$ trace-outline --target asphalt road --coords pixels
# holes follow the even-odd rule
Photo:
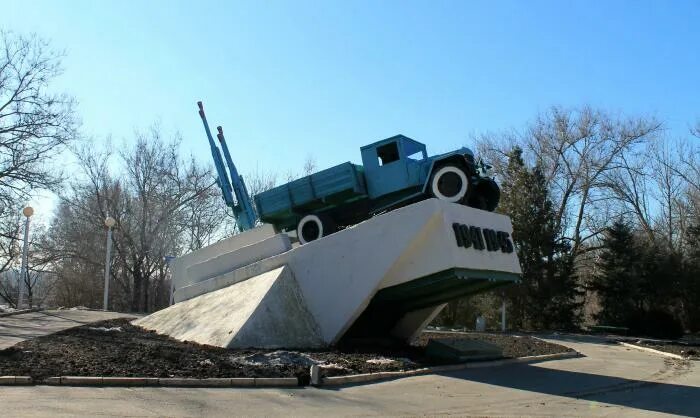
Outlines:
[[[700,373],[697,362],[670,360],[656,355],[605,343],[601,338],[573,337],[549,337],[579,351],[586,357],[529,364],[467,370],[436,375],[419,376],[372,384],[332,389],[303,388],[295,389],[199,389],[177,388],[102,388],[41,386],[29,387],[0,387],[0,415],[4,417],[43,416],[123,416],[136,417],[173,416],[201,417],[246,415],[285,416],[409,415],[510,416],[654,416],[665,414],[700,416]]]

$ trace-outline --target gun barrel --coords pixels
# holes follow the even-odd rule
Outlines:
[[[238,172],[232,159],[224,136],[222,126],[217,126],[217,137],[219,141],[230,172],[231,180],[234,192],[239,205],[243,211],[239,220],[239,226],[244,230],[250,229],[254,227],[255,219],[255,213],[252,207],[249,196],[242,179]]]
[[[234,202],[232,194],[231,195],[232,188],[223,164],[221,154],[213,139],[204,110],[202,102],[198,101],[197,103],[199,108],[199,114],[202,120],[209,143],[212,156],[213,157],[218,177],[218,182],[223,194],[223,198],[228,206],[233,206]]]

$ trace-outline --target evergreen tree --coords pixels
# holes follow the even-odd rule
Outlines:
[[[683,328],[680,320],[678,299],[681,293],[686,293],[691,290],[683,285],[683,267],[681,255],[665,246],[660,247],[636,232],[620,219],[606,230],[603,241],[603,249],[597,262],[598,270],[593,278],[590,288],[598,294],[601,308],[595,319],[602,324],[628,327],[632,333],[660,338],[677,338],[683,334]]]
[[[543,319],[546,328],[571,330],[580,328],[584,292],[581,287],[574,267],[574,259],[562,245],[554,246],[554,258],[548,262],[546,288],[550,289],[548,297],[544,302]]]
[[[510,300],[515,326],[523,328],[576,328],[579,323],[580,293],[573,270],[573,262],[568,255],[567,249],[557,242],[561,231],[556,230],[555,215],[544,175],[539,167],[529,169],[524,162],[521,149],[515,147],[509,154],[509,161],[502,184],[502,195],[500,211],[510,217],[513,224],[513,239],[523,271],[522,282],[506,291]]]
[[[598,271],[593,277],[590,288],[598,294],[601,309],[596,316],[596,320],[602,324],[620,326],[626,325],[630,317],[643,310],[643,299],[640,290],[643,254],[636,241],[632,230],[623,220],[617,220],[605,232],[603,240],[603,246],[598,263]]]
[[[696,332],[700,331],[700,221],[688,229],[687,236],[688,250],[683,268],[683,283],[682,287],[683,291],[679,298],[681,303],[685,324],[687,329],[692,332]]]

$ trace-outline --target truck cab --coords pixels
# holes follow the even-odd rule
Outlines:
[[[361,147],[361,153],[368,195],[373,200],[397,192],[404,191],[409,193],[418,191],[422,186],[421,179],[425,178],[428,166],[423,162],[427,161],[428,157],[425,145],[403,135],[398,135]]]
[[[435,197],[457,203],[465,203],[474,195],[468,192],[482,181],[482,175],[470,149],[463,148],[447,153],[428,157],[425,145],[403,135],[396,135],[361,148],[367,194],[373,203],[374,211],[378,212],[411,200],[429,197]]]

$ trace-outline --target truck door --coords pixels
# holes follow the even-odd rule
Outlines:
[[[370,198],[376,198],[408,187],[408,173],[405,159],[402,156],[401,142],[396,140],[391,141],[379,144],[375,147],[369,147],[362,150],[366,181]]]
[[[415,186],[419,186],[424,183],[426,175],[427,167],[424,163],[427,158],[427,153],[425,145],[409,138],[405,138],[402,145],[403,159],[405,159],[407,174],[407,179],[408,187]]]

